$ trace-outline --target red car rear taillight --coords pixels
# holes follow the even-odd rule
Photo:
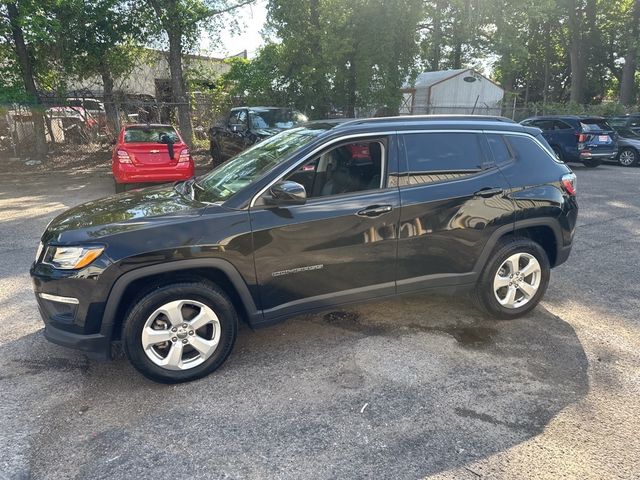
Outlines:
[[[178,161],[180,163],[185,163],[190,161],[191,157],[188,149],[183,149],[180,153],[180,155]]]
[[[127,164],[131,164],[132,162],[130,157],[127,151],[123,150],[118,150],[117,152],[117,156],[119,163]]]
[[[576,195],[577,189],[577,179],[575,173],[570,173],[562,176],[561,181],[562,185],[564,189],[568,194],[572,196]]]
[[[588,139],[588,135],[581,133],[580,134],[576,134],[577,138],[579,143],[583,143],[587,141]]]

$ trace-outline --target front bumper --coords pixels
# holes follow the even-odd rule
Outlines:
[[[107,360],[111,359],[111,343],[109,339],[101,334],[91,334],[87,335],[74,333],[59,329],[49,324],[45,321],[44,335],[46,339],[58,345],[79,350],[85,353],[91,358],[98,360]]]
[[[33,287],[39,311],[45,326],[44,335],[48,340],[59,345],[80,350],[95,359],[105,360],[111,358],[112,329],[102,321],[107,290],[97,278],[98,266],[94,264],[80,271],[69,271],[57,270],[46,264],[34,263],[31,269]]]

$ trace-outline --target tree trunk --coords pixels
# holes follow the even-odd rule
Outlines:
[[[571,80],[570,101],[574,103],[584,103],[585,72],[586,72],[581,30],[583,25],[582,18],[582,10],[576,0],[570,0],[568,3],[568,23],[570,38],[570,47],[569,51],[571,71]]]
[[[635,0],[632,10],[632,22],[629,36],[627,40],[627,50],[625,56],[625,62],[622,71],[622,77],[620,87],[620,103],[626,106],[632,106],[635,102],[635,75],[637,68],[638,45],[640,33],[640,0]]]
[[[40,105],[40,100],[35,83],[32,62],[26,46],[22,29],[19,19],[19,12],[16,3],[8,3],[7,8],[14,45],[20,68],[26,92],[34,99],[36,105],[31,108],[31,112],[34,129],[34,140],[35,154],[36,158],[43,160],[46,156],[48,150],[45,132],[43,111]]]
[[[329,106],[330,100],[327,98],[325,85],[324,74],[325,69],[323,65],[316,63],[316,67],[313,75],[314,75],[312,82],[315,94],[317,100],[313,116],[315,118],[327,118],[329,111]],[[310,38],[310,55],[315,58],[314,62],[318,62],[323,58],[321,42],[318,33],[322,31],[320,23],[320,11],[319,0],[310,0],[309,4],[310,8],[310,23],[312,27],[311,32],[309,32]]]
[[[190,106],[186,91],[182,66],[182,33],[175,25],[171,25],[171,28],[167,30],[169,42],[169,64],[171,77],[172,97],[172,102],[177,106],[178,122],[179,128],[183,138],[187,145],[192,146],[193,134],[190,113]]]
[[[436,1],[433,19],[433,24],[432,47],[430,66],[432,71],[438,71],[440,67],[441,55],[442,30],[441,19],[441,11],[443,7],[441,1]]]
[[[347,109],[346,114],[347,118],[355,118],[356,98],[356,75],[355,62],[352,57],[349,62],[350,64],[348,72],[347,91]]]
[[[116,138],[119,132],[119,121],[118,112],[114,100],[113,92],[114,82],[110,71],[106,63],[104,61],[100,63],[100,71],[103,83],[103,98],[105,109],[108,132],[110,137]]]

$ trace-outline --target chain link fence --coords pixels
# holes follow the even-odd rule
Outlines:
[[[0,107],[0,150],[16,157],[25,157],[32,154],[34,133],[33,114],[35,108],[43,114],[46,138],[51,152],[59,145],[108,144],[114,140],[123,125],[129,123],[148,123],[177,124],[177,103],[160,101],[149,95],[131,95],[109,103],[97,98],[82,97],[68,98],[44,98],[42,104],[37,106],[15,105]],[[532,104],[525,106],[509,100],[492,106],[481,103],[473,106],[445,105],[413,106],[410,115],[464,114],[502,116],[520,121],[531,116],[554,114],[582,114],[601,115],[625,113],[621,106],[612,103],[588,106],[580,106],[564,104]],[[205,148],[209,128],[218,121],[222,114],[232,105],[206,96],[195,94],[189,105],[195,146]],[[359,111],[360,117],[371,116],[371,111]],[[238,99],[233,104],[243,103]]]

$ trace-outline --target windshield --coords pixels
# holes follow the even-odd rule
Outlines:
[[[126,129],[124,136],[124,143],[162,143],[162,136],[167,135],[172,143],[179,143],[179,138],[175,130],[171,127],[163,127],[130,127]]]
[[[288,130],[265,140],[246,150],[198,180],[197,186],[202,192],[199,199],[210,202],[222,201],[226,200],[276,166],[291,153],[310,142],[322,132],[324,128],[302,127]]]
[[[248,110],[252,128],[256,129],[267,128],[274,128],[289,129],[307,121],[307,118],[299,112],[289,109],[257,109],[253,110]]]
[[[616,131],[621,137],[626,138],[636,139],[640,139],[640,134],[639,134],[635,132],[631,129],[627,127],[614,127]]]

